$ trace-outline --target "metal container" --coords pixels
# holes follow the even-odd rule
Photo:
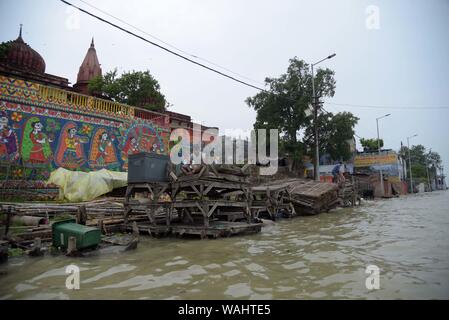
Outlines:
[[[97,246],[101,241],[101,232],[98,228],[94,227],[90,227],[79,224],[77,224],[75,219],[69,219],[65,220],[59,221],[52,224],[52,234],[53,246],[58,247],[67,248],[69,237],[76,237],[76,247],[78,250]]]
[[[163,182],[168,182],[167,169],[167,165],[170,160],[168,155],[163,155],[151,153],[142,152],[142,153],[133,154],[128,156],[128,183]]]

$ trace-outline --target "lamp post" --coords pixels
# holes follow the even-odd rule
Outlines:
[[[314,136],[315,148],[314,171],[314,179],[317,181],[321,180],[320,179],[319,168],[319,153],[318,132],[318,127],[317,123],[318,113],[318,104],[317,97],[315,96],[314,73],[314,66],[328,59],[330,59],[336,56],[336,54],[334,53],[319,61],[315,63],[311,64],[312,82],[312,104],[314,108]]]
[[[377,132],[378,151],[379,159],[380,180],[381,192],[381,194],[382,198],[385,194],[383,179],[383,175],[382,168],[380,163],[381,149],[380,143],[379,128],[379,120],[386,117],[390,116],[390,114],[386,114],[386,115],[376,118]]]
[[[430,179],[429,170],[428,158],[427,155],[425,160],[426,162],[426,168],[427,178],[427,182],[429,187],[429,191],[432,192],[432,188]],[[431,153],[431,150],[430,148],[428,155],[432,154]]]
[[[412,138],[417,136],[417,134],[414,134],[414,135],[407,137],[408,156],[409,160],[409,164],[410,182],[410,188],[412,194],[413,192],[413,182],[411,166],[410,148],[409,141]]]
[[[446,186],[444,171],[444,165],[441,165],[441,186],[442,190],[446,190],[447,189]]]

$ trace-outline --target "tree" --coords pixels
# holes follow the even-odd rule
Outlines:
[[[6,41],[8,42],[4,42],[0,43],[0,61],[6,58],[13,42],[14,41]]]
[[[369,139],[361,138],[360,141],[361,144],[364,149],[364,151],[373,151],[378,150],[378,139]],[[379,139],[380,144],[380,148],[384,147],[384,143],[382,139]]]
[[[432,151],[427,152],[425,147],[422,145],[415,145],[410,148],[410,156],[413,179],[420,182],[428,183],[427,174],[427,169],[429,172],[429,179],[435,179],[437,173],[436,172],[441,166],[441,159],[440,155],[436,152]],[[408,162],[408,153],[409,149],[405,146],[403,146],[400,151],[401,156],[402,156],[407,160],[407,164],[410,165]]]
[[[152,76],[148,70],[143,72],[137,71],[123,73],[119,78],[117,75],[117,71],[116,69],[107,73],[103,76],[93,78],[89,83],[89,91],[92,93],[99,93],[108,98],[117,102],[139,107],[154,111],[163,111],[167,109],[168,104],[164,96],[160,91],[160,86],[157,80]]]
[[[442,162],[441,157],[437,152],[429,151],[430,152],[426,154],[427,162],[429,166],[431,165],[435,165],[436,168],[440,169],[441,167]]]
[[[419,144],[420,145],[413,145],[410,149],[410,157],[413,164],[419,165],[425,167],[426,165],[426,149],[423,145]]]
[[[320,152],[320,154],[328,154],[334,160],[348,161],[352,156],[349,141],[353,139],[354,135],[354,128],[359,119],[349,112],[344,112],[335,114],[328,112],[319,114],[318,119],[318,137]],[[304,141],[309,150],[313,150],[314,142],[314,130],[313,126],[309,126],[305,131],[304,137]]]
[[[268,89],[246,99],[246,103],[257,112],[256,121],[254,125],[255,128],[279,128],[281,137],[281,144],[280,149],[294,155],[297,161],[300,156],[297,151],[302,149],[302,143],[298,141],[298,132],[309,124],[312,117],[305,112],[311,102],[312,90],[312,82],[310,69],[310,65],[296,57],[289,60],[289,65],[286,73],[277,78],[266,78],[265,83]],[[327,69],[318,69],[315,78],[315,86],[317,96],[325,96],[332,97],[335,93],[335,88],[334,71]]]
[[[430,151],[426,154],[427,162],[427,164],[429,172],[430,179],[435,180],[436,180],[438,173],[436,171],[441,170],[441,166],[442,162],[440,155],[436,152]]]

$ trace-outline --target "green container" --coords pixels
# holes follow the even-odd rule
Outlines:
[[[76,238],[76,246],[78,250],[97,246],[101,241],[101,232],[98,228],[94,227],[90,227],[79,224],[77,224],[75,219],[68,219],[59,221],[52,224],[52,234],[53,246],[58,247],[67,248],[69,238],[73,236]]]

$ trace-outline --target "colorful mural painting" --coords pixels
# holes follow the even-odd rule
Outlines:
[[[89,142],[89,137],[80,135],[78,131],[78,126],[75,122],[69,121],[64,126],[61,130],[60,135],[59,142],[56,151],[55,162],[58,166],[70,169],[78,169],[83,166],[86,162],[86,154],[83,145]]]
[[[150,123],[140,122],[136,122],[131,123],[130,127],[125,129],[121,128],[121,134],[122,138],[119,147],[121,151],[121,156],[123,163],[122,169],[127,171],[128,159],[128,155],[137,153],[143,150],[159,154],[167,154],[169,134],[164,134],[164,129],[160,127],[155,127]]]
[[[14,130],[10,125],[10,122],[6,112],[4,111],[0,111],[0,161],[16,162],[19,158],[18,145],[18,141],[17,136]],[[15,118],[19,115],[13,113],[13,118]]]
[[[65,105],[61,107],[54,104],[41,104],[24,96],[24,91],[29,92],[31,87],[38,91],[40,87],[29,83],[13,81],[14,90],[3,85],[0,97],[0,166],[8,167],[9,180],[25,180],[44,181],[48,179],[52,171],[59,167],[74,170],[88,171],[92,170],[107,169],[117,171],[126,171],[128,164],[128,155],[143,151],[163,154],[167,154],[170,133],[168,120],[157,121],[135,118],[130,111],[128,116],[115,117],[113,113],[86,112],[84,108],[78,109],[75,105],[70,112]],[[5,169],[0,174],[0,179],[4,179]],[[17,89],[19,83],[22,87]],[[17,100],[19,94],[20,104]]]
[[[355,156],[354,161],[354,171],[357,173],[365,173],[378,172],[382,169],[383,174],[388,177],[389,180],[393,182],[402,179],[403,172],[403,168],[397,154],[393,151],[385,152],[380,155],[376,153],[362,153]]]

